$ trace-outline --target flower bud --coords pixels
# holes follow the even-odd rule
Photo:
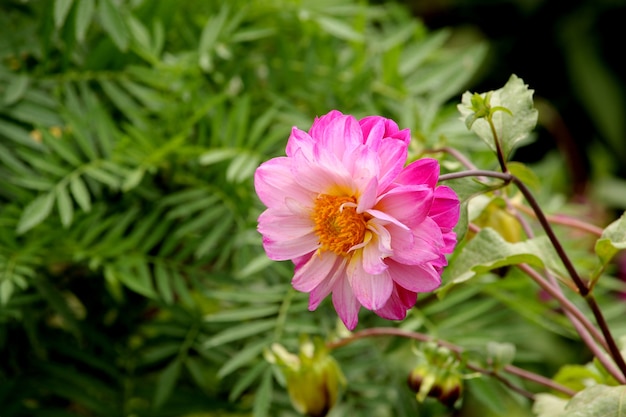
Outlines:
[[[410,373],[407,380],[409,388],[416,393],[416,398],[419,402],[423,402],[427,396],[438,400],[443,404],[449,407],[453,407],[456,402],[462,395],[462,375],[458,369],[459,362],[447,348],[441,347],[425,346],[423,350],[420,352],[422,360]]]
[[[295,355],[289,352],[282,346],[278,344],[272,345],[271,352],[266,352],[267,359],[272,363],[277,364],[286,380],[287,390],[294,408],[303,415],[314,417],[324,417],[336,403],[340,390],[347,383],[336,361],[329,354],[322,340],[316,340],[314,344],[307,338],[301,342],[299,354]]]

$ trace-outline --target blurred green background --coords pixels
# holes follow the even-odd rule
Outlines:
[[[282,154],[292,125],[307,130],[314,117],[335,109],[361,117],[372,113],[390,117],[413,131],[412,159],[431,149],[452,145],[482,167],[496,168],[496,159],[460,123],[456,106],[464,90],[483,91],[500,88],[514,72],[535,90],[541,119],[535,137],[515,155],[542,175],[541,198],[551,209],[565,208],[601,225],[626,206],[624,63],[619,57],[626,3],[615,1],[439,1],[371,2],[351,0],[184,1],[170,0],[1,0],[0,5],[0,381],[0,417],[123,416],[295,416],[280,377],[263,358],[263,350],[276,341],[295,351],[300,333],[329,337],[341,333],[331,304],[324,302],[315,314],[307,311],[307,296],[290,290],[291,265],[267,261],[255,228],[261,206],[252,189],[253,172],[262,161]],[[431,334],[480,352],[490,339],[517,345],[516,363],[551,377],[562,364],[588,359],[569,324],[525,279],[490,275],[439,300],[424,296],[401,327]],[[350,382],[332,416],[530,415],[530,404],[487,378],[468,381],[463,409],[454,412],[433,401],[419,405],[405,384],[413,358],[410,344],[395,339],[359,342],[333,352]],[[362,311],[360,328],[391,324]],[[606,313],[623,334],[622,307]],[[592,242],[576,238],[573,249],[585,254]],[[442,158],[443,169],[459,169],[458,163]]]

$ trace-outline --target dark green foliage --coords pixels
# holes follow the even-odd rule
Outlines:
[[[328,335],[336,331],[336,315],[327,302],[315,313],[307,312],[307,296],[290,290],[291,264],[268,262],[255,227],[262,208],[253,191],[253,172],[263,160],[282,154],[292,125],[306,130],[314,118],[334,108],[360,116],[378,114],[392,117],[414,133],[413,158],[428,148],[459,143],[464,151],[474,149],[454,106],[482,62],[485,44],[453,38],[450,30],[432,32],[397,5],[376,6],[354,1],[192,1],[39,0],[0,2],[0,295],[0,408],[2,417],[121,416],[186,416],[295,415],[279,380],[263,357],[263,350],[275,340],[294,348],[301,333]],[[530,344],[525,334],[538,328],[518,320],[511,329],[512,311],[521,309],[521,294],[533,293],[531,285],[509,284],[499,288],[491,276],[473,287],[460,287],[438,304],[428,297],[405,323],[406,330],[437,329],[438,335],[474,346],[500,336],[513,343]],[[333,415],[416,415],[419,406],[405,386],[407,344],[388,342],[349,346],[336,354],[351,384]],[[552,314],[539,326],[570,336],[569,328]],[[536,323],[548,307],[535,301],[525,314]],[[421,407],[425,415],[444,415],[438,404]],[[362,315],[365,325],[381,324],[377,318]],[[474,155],[489,161],[487,149]],[[539,366],[539,358],[525,358]]]

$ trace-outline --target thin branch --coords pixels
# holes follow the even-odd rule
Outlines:
[[[603,229],[599,227],[594,225],[569,216],[561,215],[555,215],[545,214],[548,221],[552,223],[566,226],[584,231],[599,237],[603,234]],[[528,215],[532,216],[536,218],[536,216],[534,212],[526,206],[512,202],[512,204],[516,209],[521,211]]]
[[[380,327],[382,328],[372,328],[352,333],[350,336],[339,340],[327,343],[327,346],[330,350],[345,346],[359,340],[371,337],[388,336],[397,336],[425,342],[435,342],[437,345],[445,347],[459,356],[464,351],[463,348],[452,343],[442,340],[438,340],[426,334],[394,328]],[[509,372],[529,381],[531,381],[563,393],[569,396],[573,396],[575,391],[547,378],[529,371],[525,371],[511,365],[502,367],[504,371]],[[485,369],[477,365],[467,363],[467,368],[496,378],[517,392],[525,396],[534,395],[518,387],[513,388],[513,384],[492,370]],[[525,391],[528,395],[524,394]]]

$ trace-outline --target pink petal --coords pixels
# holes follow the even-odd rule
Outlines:
[[[437,224],[428,217],[426,220],[412,230],[413,237],[412,238],[411,246],[406,246],[408,240],[395,225],[388,225],[387,228],[390,232],[392,236],[393,259],[401,263],[414,265],[432,261],[438,259],[440,254],[440,250],[444,245],[441,231]],[[398,235],[398,245],[394,238]]]
[[[306,216],[297,216],[290,213],[286,213],[276,209],[267,209],[259,216],[258,223],[258,231],[263,235],[271,240],[289,240],[297,238],[313,232],[314,224],[310,217]]]
[[[365,187],[360,196],[358,200],[358,203],[356,211],[358,213],[362,213],[372,208],[376,202],[378,185],[377,178],[373,177]]]
[[[356,326],[358,322],[358,314],[360,307],[360,305],[352,290],[347,278],[338,279],[333,289],[332,298],[333,304],[340,318],[348,330],[353,330]]]
[[[254,182],[256,192],[262,202],[268,207],[278,207],[284,205],[285,196],[288,196],[299,201],[310,201],[314,198],[310,192],[300,186],[295,182],[291,173],[291,159],[284,157],[278,157],[265,162],[255,171]]]
[[[347,280],[345,268],[346,266],[346,258],[339,258],[339,262],[336,263],[334,269],[330,273],[328,278],[324,280],[310,292],[309,303],[308,309],[312,311],[316,309],[324,298],[330,294],[339,279]]]
[[[405,303],[405,298],[407,298],[404,294],[400,295],[397,287],[395,287],[393,292],[384,306],[379,309],[375,310],[375,313],[381,317],[390,320],[402,320],[406,317],[407,311],[415,302],[416,298],[416,294],[414,292],[414,299],[413,304],[407,305]],[[409,292],[403,291],[405,293],[410,294]]]
[[[431,158],[423,158],[413,162],[404,168],[404,169],[398,176],[395,181],[400,184],[427,184],[430,188],[434,188],[438,180],[440,169],[438,161]]]
[[[402,223],[410,227],[422,222],[430,212],[433,200],[432,196],[433,194],[431,189],[424,185],[399,186],[392,189],[380,197],[375,207],[375,209],[383,212],[393,217]]]
[[[320,145],[341,160],[345,153],[351,152],[364,142],[361,129],[356,119],[352,116],[347,115],[334,118],[328,123],[320,136],[314,138],[318,140]]]
[[[387,262],[389,266],[389,273],[396,284],[412,292],[429,292],[439,287],[441,283],[441,278],[437,270],[429,263],[417,265],[409,265],[403,264],[389,260]]]
[[[369,274],[376,275],[381,273],[387,269],[387,265],[385,264],[384,259],[386,253],[381,251],[379,245],[379,238],[375,235],[370,242],[361,249],[362,255],[363,264],[362,266],[364,271]]]
[[[393,290],[393,282],[387,271],[377,274],[369,274],[363,268],[363,263],[362,256],[357,251],[348,264],[347,271],[348,279],[352,288],[353,293],[358,300],[365,308],[372,310],[380,308],[386,303]]]
[[[332,276],[332,272],[338,262],[340,262],[336,254],[329,252],[324,252],[322,253],[315,253],[307,263],[302,266],[296,271],[292,280],[292,286],[297,290],[303,292],[310,292],[322,282]]]
[[[379,151],[380,163],[380,185],[381,189],[385,189],[389,184],[395,180],[399,173],[403,171],[403,167],[406,162],[408,151],[408,145],[396,139],[385,139],[383,147],[382,145]]]
[[[364,143],[369,147],[376,151],[379,149],[382,139],[385,135],[385,118],[378,116],[367,116],[359,121],[363,134],[364,139]]]
[[[299,150],[304,153],[307,158],[311,158],[315,141],[309,134],[295,127],[293,127],[289,138],[286,147],[286,155],[290,157],[294,156],[295,152]]]
[[[277,240],[272,240],[264,236],[263,239],[263,246],[269,258],[273,260],[289,260],[303,256],[318,249],[319,246],[318,237],[313,233],[308,234],[294,239],[286,240],[281,239]]]
[[[349,174],[342,165],[338,164],[332,167],[323,166],[307,159],[298,151],[293,159],[291,171],[288,175],[302,188],[316,194],[323,193],[327,193],[334,189],[340,189],[351,190],[355,187],[353,181]]]
[[[438,186],[435,190],[433,203],[429,215],[440,227],[450,230],[455,227],[458,222],[460,211],[460,206],[458,197],[452,189],[446,186]]]
[[[333,110],[326,114],[322,116],[315,119],[309,131],[310,136],[314,138],[320,138],[323,134],[323,133],[327,126],[331,121],[344,115],[338,110]]]

